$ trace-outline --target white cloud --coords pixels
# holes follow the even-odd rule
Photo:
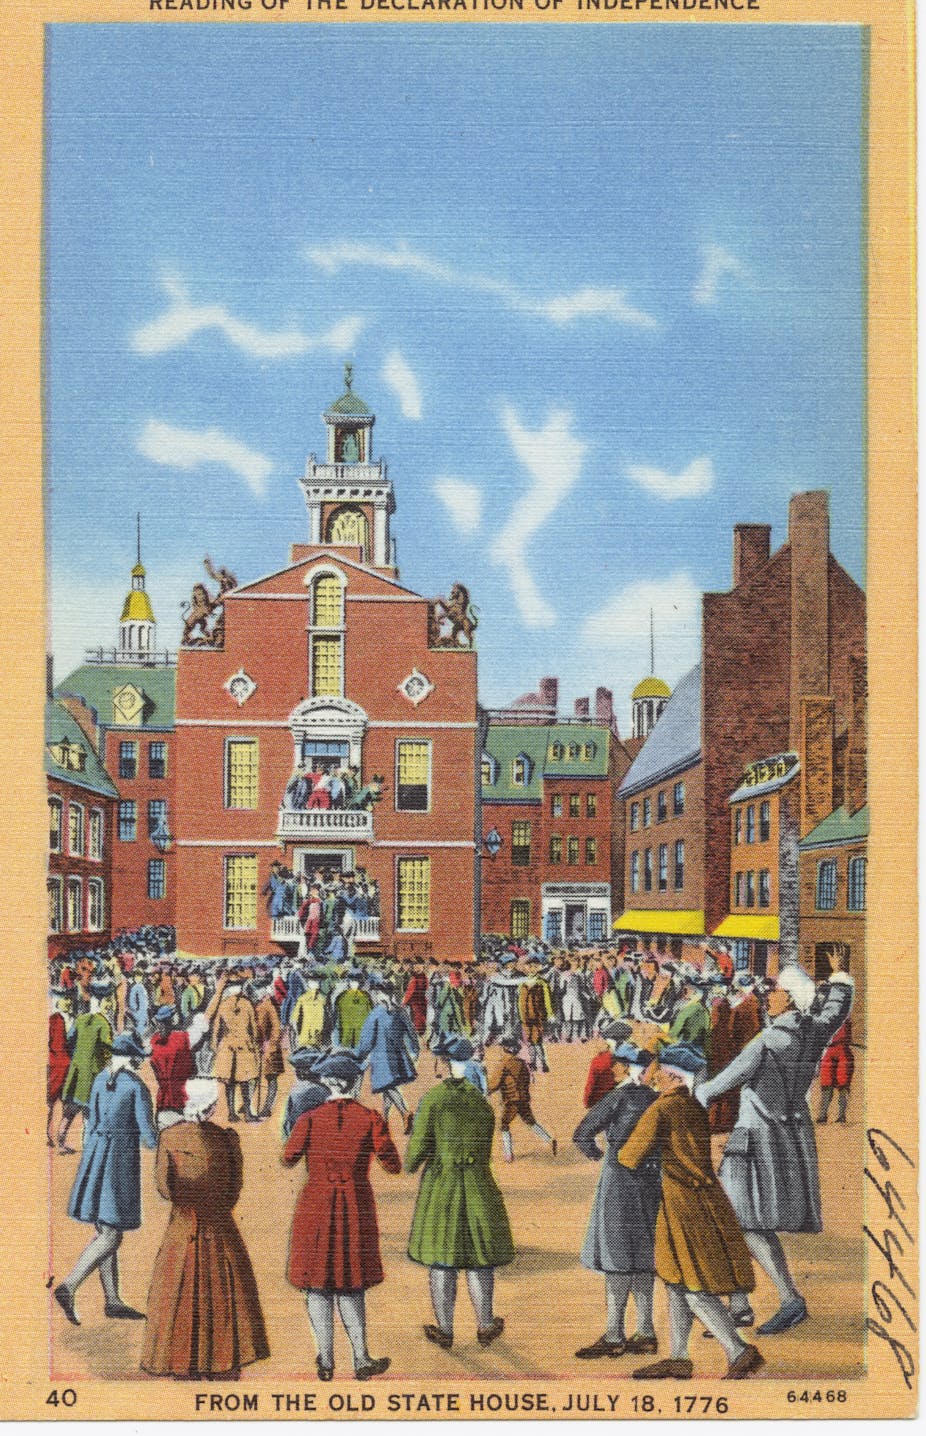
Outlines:
[[[702,263],[701,271],[692,291],[692,299],[697,305],[707,306],[715,304],[718,298],[721,281],[726,278],[749,279],[749,272],[745,265],[727,249],[715,242],[703,246],[701,251]]]
[[[622,289],[586,287],[570,294],[541,299],[534,298],[505,281],[490,275],[463,271],[422,254],[401,243],[392,248],[362,242],[336,241],[328,244],[308,247],[305,252],[308,260],[329,274],[336,274],[346,266],[358,266],[410,273],[455,287],[495,295],[510,309],[542,317],[560,325],[568,324],[579,318],[602,318],[632,327],[651,330],[659,327],[656,318],[630,304]]]
[[[216,428],[200,431],[182,429],[150,419],[138,440],[138,451],[157,464],[189,471],[212,464],[225,466],[244,479],[254,494],[260,496],[264,493],[266,481],[273,469],[271,460]]]
[[[684,470],[674,475],[653,466],[634,464],[625,464],[625,474],[636,484],[666,501],[703,496],[712,490],[715,482],[715,477],[712,460],[705,456],[693,460]]]
[[[490,551],[492,561],[507,572],[516,604],[525,625],[530,628],[549,627],[556,623],[555,611],[540,591],[527,560],[527,547],[531,538],[555,511],[577,482],[587,446],[572,433],[572,417],[567,411],[553,410],[540,430],[530,431],[524,428],[514,410],[506,405],[502,413],[502,426],[517,458],[530,475],[530,487],[515,503],[506,522],[493,541]]]
[[[436,479],[433,486],[435,494],[440,498],[447,510],[456,528],[463,534],[474,535],[479,529],[482,512],[482,493],[476,485],[450,477],[441,477]]]
[[[200,331],[215,330],[223,334],[229,343],[251,357],[262,359],[280,359],[300,356],[314,350],[323,349],[340,356],[352,348],[363,326],[363,321],[357,317],[346,318],[336,323],[323,334],[311,337],[294,328],[278,331],[266,331],[233,316],[221,305],[193,305],[184,284],[175,277],[167,277],[161,283],[170,303],[162,315],[135,330],[130,337],[131,348],[142,354],[158,354],[180,347]]]
[[[606,674],[600,681],[613,685],[621,732],[629,732],[630,695],[635,684],[650,671],[650,614],[652,610],[656,674],[672,686],[699,660],[701,643],[701,593],[688,570],[679,570],[665,579],[635,579],[610,597],[598,610],[588,615],[581,628],[581,644],[586,653],[595,655],[595,671]]]
[[[393,390],[399,400],[403,416],[408,419],[421,420],[423,411],[421,389],[417,378],[400,352],[395,348],[386,356],[381,373],[382,380]]]

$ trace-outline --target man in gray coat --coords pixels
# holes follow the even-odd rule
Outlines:
[[[778,1232],[821,1232],[821,1203],[814,1125],[806,1099],[824,1049],[850,1012],[855,988],[850,975],[836,970],[819,988],[799,965],[792,963],[782,969],[767,1002],[770,1022],[721,1072],[695,1089],[704,1107],[734,1088],[740,1087],[739,1116],[726,1144],[718,1176],[729,1197],[751,1253],[775,1284],[781,1303],[780,1309],[758,1329],[761,1335],[779,1334],[801,1323],[808,1315],[806,1303],[794,1284]],[[737,1326],[751,1325],[753,1318],[746,1295],[738,1292],[731,1300],[731,1313]]]

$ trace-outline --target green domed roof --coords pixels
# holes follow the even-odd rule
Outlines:
[[[348,364],[345,368],[345,378],[346,388],[344,393],[326,409],[324,417],[337,417],[374,418],[373,412],[362,399],[353,392],[351,387],[352,375],[352,366]]]

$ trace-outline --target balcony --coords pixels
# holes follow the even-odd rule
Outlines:
[[[346,809],[303,809],[299,810],[280,808],[277,833],[279,839],[292,841],[347,840],[354,842],[371,842],[373,838],[373,816],[371,811]]]
[[[272,919],[271,930],[271,937],[273,941],[284,943],[299,943],[302,938],[302,929],[296,916],[284,916]],[[357,918],[351,936],[355,944],[378,943],[380,918],[376,917]]]

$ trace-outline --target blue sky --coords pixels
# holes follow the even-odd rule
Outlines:
[[[354,387],[377,413],[373,453],[387,458],[398,504],[394,524],[402,581],[429,596],[466,582],[478,609],[482,701],[496,706],[558,673],[563,701],[611,686],[627,732],[630,690],[649,667],[649,607],[655,610],[657,672],[673,684],[698,657],[700,592],[729,587],[732,524],[772,522],[774,545],[784,541],[788,495],[806,487],[830,489],[833,552],[859,582],[864,582],[862,210],[863,37],[856,27],[645,25],[150,25],[50,27],[47,111],[47,367],[52,629],[57,674],[63,677],[90,643],[114,643],[139,508],[159,642],[177,646],[180,609],[208,553],[245,580],[281,567],[308,529],[296,477],[325,446],[321,410],[343,390],[343,361],[354,362]]]

